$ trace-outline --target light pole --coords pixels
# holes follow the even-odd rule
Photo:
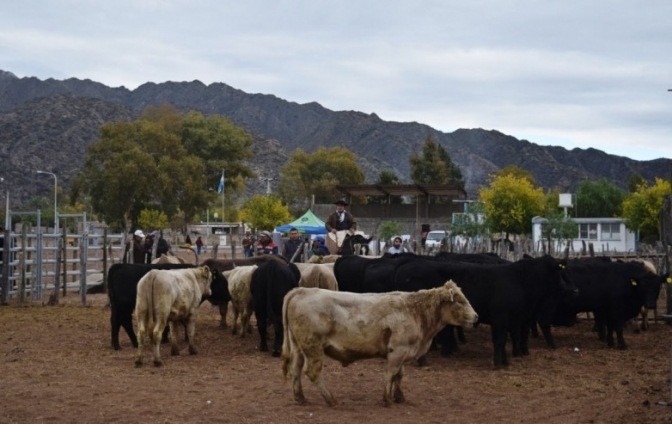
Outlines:
[[[50,175],[54,177],[54,222],[55,220],[54,229],[54,233],[57,234],[59,233],[59,222],[57,208],[57,178],[56,174],[52,173],[53,172],[41,171],[39,170],[35,172],[38,174],[46,174]]]
[[[6,196],[5,215],[5,230],[10,230],[11,224],[9,216],[9,191],[7,188],[6,192]],[[4,182],[4,178],[0,176],[0,182]]]

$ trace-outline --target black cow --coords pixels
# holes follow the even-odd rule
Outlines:
[[[111,310],[111,340],[114,350],[120,350],[119,331],[122,326],[130,338],[133,347],[138,348],[138,342],[132,324],[132,315],[135,309],[138,281],[152,269],[164,270],[194,268],[194,265],[186,264],[115,264],[108,271],[108,287]],[[212,293],[210,297],[214,302],[221,302],[230,300],[230,295],[228,289],[228,284],[224,276],[218,270],[213,270],[213,282],[211,286]],[[164,331],[165,340],[168,332]]]
[[[540,258],[521,260],[510,264],[484,265],[457,262],[439,263],[420,263],[410,262],[399,267],[395,274],[395,290],[414,291],[436,287],[451,279],[456,282],[479,315],[479,322],[489,324],[491,328],[494,351],[494,363],[496,367],[508,365],[505,349],[507,333],[511,335],[513,348],[512,352],[514,357],[529,353],[527,343],[527,330],[531,321],[535,319],[539,307],[545,299],[554,296],[560,296],[566,292],[575,292],[575,288],[568,280],[565,261],[557,261],[548,255]],[[439,334],[443,353],[450,353],[456,346],[452,331],[445,331]]]
[[[635,262],[623,263],[619,262],[605,263],[594,261],[583,263],[571,261],[569,267],[573,282],[579,290],[579,294],[576,298],[563,300],[553,318],[553,323],[567,323],[567,317],[575,317],[578,312],[593,312],[600,340],[605,340],[610,347],[614,346],[613,332],[616,331],[618,347],[623,350],[627,348],[623,335],[623,327],[628,320],[637,316],[643,306],[654,309],[660,292],[661,285],[665,283],[668,275],[659,276],[649,271],[640,263]],[[546,340],[549,346],[555,346],[550,331]]]
[[[300,272],[295,264],[282,264],[276,261],[270,261],[260,265],[252,274],[251,289],[254,305],[254,309],[260,340],[259,351],[268,351],[267,340],[267,324],[269,319],[275,328],[275,336],[272,357],[280,357],[283,340],[282,308],[285,295],[294,288],[298,287],[298,282],[301,276]]]
[[[436,261],[456,262],[478,263],[483,264],[507,264],[512,262],[504,259],[493,253],[462,253],[442,252],[438,252],[435,256]]]

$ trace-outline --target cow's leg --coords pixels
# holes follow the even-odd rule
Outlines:
[[[138,341],[137,354],[135,363],[136,367],[141,367],[143,364],[142,358],[143,358],[146,330],[145,323],[144,319],[140,316],[138,316],[138,336],[139,340]]]
[[[304,355],[298,347],[294,345],[290,349],[290,363],[289,372],[291,377],[294,397],[295,401],[301,404],[305,404],[306,400],[302,388],[301,379],[303,367],[305,360]]]
[[[129,313],[122,313],[120,319],[120,323],[129,337],[129,338],[134,348],[138,346],[138,341],[135,333],[133,327],[132,317],[132,313],[130,310]],[[118,337],[119,330],[117,330],[117,341]]]
[[[507,335],[506,327],[494,324],[491,326],[491,330],[494,352],[494,366],[497,367],[508,366],[508,360],[506,354],[505,348]]]
[[[169,321],[168,325],[169,331],[169,339],[171,346],[171,356],[180,356],[179,348],[177,342],[177,324],[173,321]]]
[[[245,307],[242,312],[241,317],[241,327],[240,338],[244,338],[248,332],[251,332],[250,321],[250,320],[252,312],[251,308]]]
[[[321,374],[324,356],[322,344],[313,339],[300,344],[305,348],[303,349],[307,360],[307,364],[305,372],[308,377],[318,388],[326,403],[330,406],[336,405],[336,401],[331,392],[327,389]]]
[[[642,320],[639,328],[640,328],[641,331],[647,331],[649,327],[648,322],[648,309],[645,307],[643,305],[640,311],[640,316]]]
[[[195,341],[195,332],[196,318],[193,313],[185,322],[186,327],[185,331],[188,336],[189,340],[188,339],[189,353],[190,355],[194,355],[198,353],[198,349],[196,348]]]
[[[279,322],[273,322],[274,330],[275,328],[275,333],[274,346],[272,354],[273,357],[281,357],[281,352],[283,341],[283,326],[281,321]]]
[[[460,327],[456,327],[457,336],[458,340],[462,343],[466,343],[466,338],[463,327],[459,326]],[[456,346],[457,350],[459,350],[459,348],[457,348],[457,343]]]
[[[529,355],[528,342],[529,333],[528,330],[530,326],[529,322],[525,322],[524,324],[520,325],[516,325],[511,334],[513,349],[515,350],[517,347],[518,355],[512,355],[517,356]],[[532,322],[536,322],[533,319]]]
[[[228,306],[228,302],[225,302],[219,305],[220,321],[220,328],[225,329],[227,328],[227,318]]]
[[[260,342],[258,348],[259,351],[264,352],[268,352],[267,337],[267,320],[266,313],[265,309],[261,308],[255,312],[257,323],[258,332],[260,337]]]
[[[153,362],[156,367],[162,366],[162,362],[160,354],[160,347],[162,335],[163,330],[166,324],[163,320],[157,317],[157,321],[154,325],[152,336],[153,348]]]
[[[401,380],[403,376],[403,364],[407,354],[400,349],[389,353],[387,357],[387,362],[386,383],[383,398],[384,406],[389,407],[395,402],[400,403],[405,400],[403,393],[400,386]]]
[[[232,316],[233,314],[232,329],[232,335],[236,335],[237,333],[237,328],[239,312],[239,308],[235,305],[233,305]]]
[[[616,332],[617,340],[617,345],[619,349],[624,350],[627,348],[623,335],[623,333],[624,323],[620,321],[614,325],[614,331]],[[613,341],[612,339],[612,343],[613,345]]]
[[[459,350],[457,342],[455,338],[455,326],[446,325],[437,335],[437,337],[441,346],[441,352],[440,352],[443,357],[448,357]]]

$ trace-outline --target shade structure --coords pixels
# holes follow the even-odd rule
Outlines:
[[[279,226],[275,228],[275,232],[287,232],[292,228],[296,228],[301,233],[310,235],[323,234],[327,233],[324,222],[320,219],[309,209],[301,217],[290,223]]]

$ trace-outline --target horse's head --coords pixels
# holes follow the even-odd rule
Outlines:
[[[367,238],[360,234],[347,234],[344,239],[339,249],[338,254],[343,256],[352,255],[360,255],[368,252],[368,245],[373,238],[374,237]]]

